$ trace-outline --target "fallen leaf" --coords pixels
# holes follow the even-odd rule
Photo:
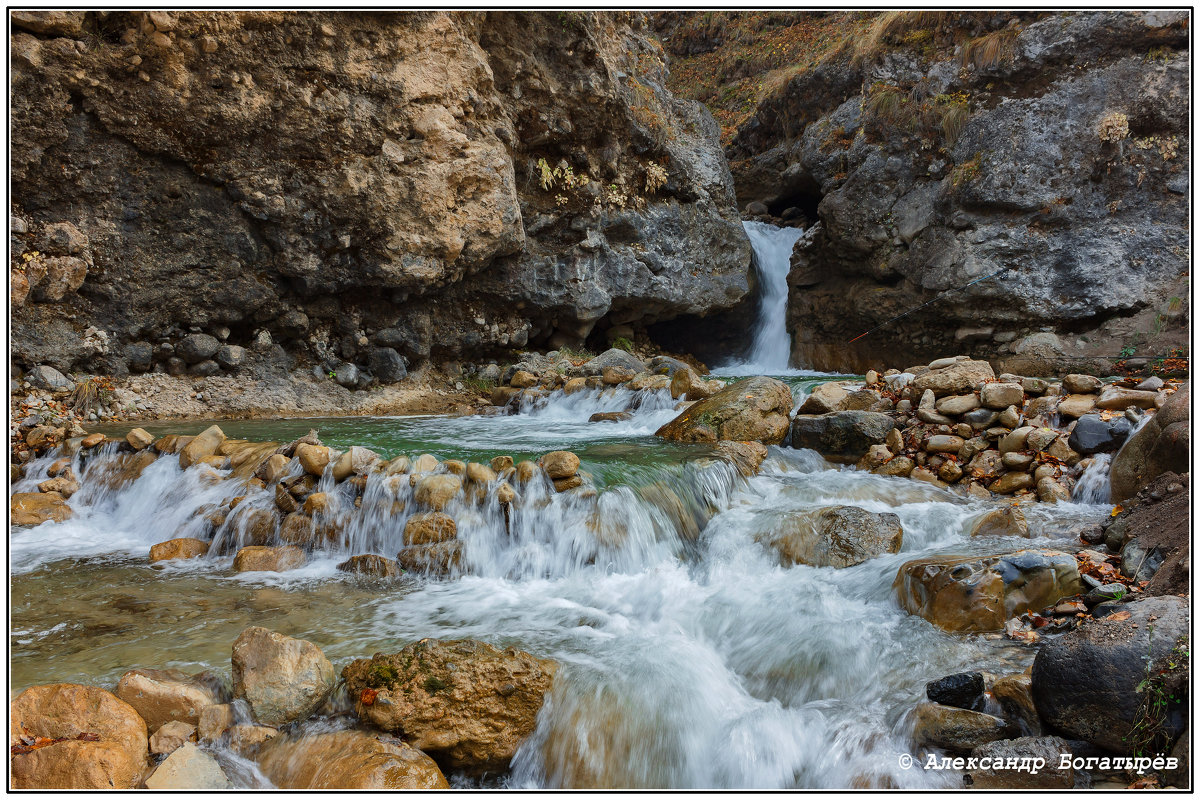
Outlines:
[[[1106,621],[1118,622],[1130,619],[1131,615],[1129,611],[1122,611],[1114,613],[1103,618]]]

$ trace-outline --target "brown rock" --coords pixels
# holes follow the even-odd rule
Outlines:
[[[332,691],[336,678],[332,665],[317,646],[310,642],[285,636],[261,627],[249,627],[241,634],[233,645],[232,662],[234,696],[247,700],[257,721],[267,725],[276,726],[306,718],[318,709]]]
[[[178,559],[188,559],[206,556],[210,546],[210,542],[192,538],[176,538],[152,546],[149,553],[149,561],[154,562]]]
[[[416,513],[408,519],[404,531],[404,540],[407,545],[420,545],[444,542],[455,538],[457,532],[455,520],[447,514],[439,512]]]
[[[229,747],[244,758],[253,758],[263,745],[280,735],[278,729],[270,726],[246,724],[230,725],[227,730]]]
[[[132,789],[139,783],[147,766],[148,740],[146,724],[131,706],[103,689],[72,684],[55,684],[29,687],[11,702],[10,745],[20,745],[23,738],[69,739],[10,757],[10,786],[15,789]],[[96,741],[78,740],[81,734],[98,737]]]
[[[610,386],[628,382],[634,378],[636,374],[633,370],[615,366],[611,366],[603,369],[602,374],[602,380],[604,384]]]
[[[788,431],[792,400],[790,389],[780,381],[763,377],[754,377],[737,382],[708,398],[701,400],[658,430],[656,435],[669,440],[693,442],[715,442],[720,440],[757,441],[766,444],[781,444]]]
[[[540,466],[530,461],[523,461],[516,464],[515,471],[515,477],[518,482],[523,484],[528,482],[541,472]]]
[[[490,467],[498,474],[514,467],[514,463],[511,456],[498,456],[490,460]]]
[[[1080,374],[1069,374],[1063,378],[1062,385],[1064,393],[1069,394],[1095,394],[1102,388],[1103,384],[1101,379],[1092,375]]]
[[[1156,407],[1155,403],[1157,396],[1157,392],[1131,389],[1110,385],[1101,392],[1095,404],[1096,408],[1111,410],[1123,410],[1131,406],[1143,409],[1151,409]]]
[[[207,706],[200,709],[199,720],[197,731],[200,740],[210,742],[219,740],[230,727],[234,725],[235,717],[232,704],[227,703]]]
[[[936,369],[932,369],[917,376],[912,382],[912,387],[919,393],[931,388],[938,397],[949,395],[960,395],[973,390],[982,384],[995,378],[995,373],[987,361],[975,361],[967,359]]]
[[[1012,406],[1022,407],[1024,403],[1024,390],[1019,383],[997,383],[985,383],[980,390],[980,400],[984,407],[998,410],[1002,410]]]
[[[70,518],[73,513],[62,495],[52,492],[34,492],[30,493],[16,493],[10,496],[10,524],[21,526],[36,526],[48,521],[62,522]]]
[[[924,448],[927,452],[938,453],[948,453],[957,454],[965,443],[964,439],[960,437],[952,435],[935,435],[930,437],[925,441]]]
[[[81,447],[85,449],[91,449],[103,443],[106,438],[104,434],[96,433],[85,436],[81,442]]]
[[[436,763],[428,756],[397,738],[381,734],[355,730],[344,730],[294,738],[278,737],[260,747],[258,761],[260,768],[277,788],[290,790],[330,789],[335,790],[398,790],[449,789],[448,784]]]
[[[911,474],[915,467],[913,460],[906,456],[897,456],[876,468],[874,472],[881,475],[890,476],[906,477]]]
[[[829,566],[841,568],[855,565],[883,554],[899,552],[903,533],[898,516],[889,513],[879,514],[851,506],[836,506],[809,512],[794,512],[783,515],[767,534],[758,537],[761,542],[777,552],[784,567],[800,564],[822,567]]]
[[[539,378],[530,372],[523,370],[517,370],[510,380],[510,386],[519,389],[529,388],[537,385]]]
[[[824,414],[842,410],[842,405],[847,398],[848,392],[840,383],[828,382],[815,386],[799,409],[799,413],[806,414]]]
[[[65,499],[69,498],[78,491],[80,487],[77,481],[69,477],[59,477],[43,481],[38,484],[38,492],[55,494]]]
[[[462,554],[462,543],[455,540],[404,547],[397,555],[397,561],[404,570],[423,573],[446,575],[454,573],[460,566]]]
[[[586,388],[586,379],[582,377],[576,377],[566,381],[564,385],[563,390],[566,395],[572,395]]]
[[[197,726],[200,708],[222,702],[218,692],[197,677],[175,670],[136,669],[125,673],[118,682],[116,695],[135,709],[147,724],[149,730],[155,731],[168,722],[177,721]]]
[[[169,754],[187,742],[196,740],[197,730],[196,726],[180,721],[169,721],[164,724],[149,738],[150,753],[159,754]]]
[[[153,443],[154,437],[142,428],[135,428],[126,435],[125,440],[134,450],[142,450],[149,446]]]
[[[748,477],[758,474],[761,465],[768,455],[767,447],[759,442],[742,442],[725,441],[718,443],[716,450],[734,464],[742,475]]]
[[[1006,536],[1027,538],[1030,536],[1028,524],[1022,511],[1014,506],[1007,506],[984,513],[973,525],[970,532],[971,537],[986,536]]]
[[[944,397],[936,401],[936,410],[940,413],[949,416],[959,416],[980,407],[980,398],[972,393],[965,395],[953,395]]]
[[[269,456],[260,468],[262,479],[269,484],[278,481],[287,471],[290,464],[290,459],[286,456],[278,453]]]
[[[1018,673],[1001,677],[994,682],[991,691],[992,695],[1002,708],[1006,717],[1013,721],[1027,735],[1040,735],[1043,729],[1033,700],[1031,688],[1031,676],[1026,673]]]
[[[965,753],[987,743],[1007,738],[1012,734],[1011,726],[1003,719],[987,714],[929,702],[918,704],[914,712],[914,726],[913,737],[919,744],[932,745],[948,750]]]
[[[316,533],[316,528],[311,517],[301,513],[292,513],[283,518],[279,528],[279,539],[289,545],[294,545],[300,547],[306,547],[312,543]]]
[[[330,460],[330,448],[321,445],[301,444],[295,448],[295,455],[306,473],[316,477],[321,477]]]
[[[556,492],[563,492],[577,488],[583,484],[582,476],[576,475],[568,477],[554,480],[553,483]]]
[[[330,502],[329,496],[325,493],[321,492],[315,492],[306,499],[303,506],[304,513],[310,515],[326,512],[329,508]]]
[[[900,605],[911,614],[919,615],[945,630],[956,632],[1000,631],[1008,619],[1027,611],[1037,611],[1082,590],[1075,558],[1069,554],[1048,550],[1021,550],[1014,553],[979,557],[945,556],[914,560],[902,565],[894,584]]]
[[[191,439],[179,452],[180,466],[185,469],[216,453],[221,444],[225,442],[225,436],[219,427],[214,425]]]
[[[1002,495],[1012,494],[1020,490],[1034,488],[1034,478],[1026,472],[1008,472],[991,482],[988,487],[991,492]]]
[[[575,454],[568,451],[556,451],[545,454],[538,463],[552,480],[557,480],[574,476],[578,471],[580,460]]]
[[[280,547],[256,546],[242,547],[235,556],[233,567],[235,572],[258,571],[273,571],[280,572],[290,570],[301,566],[306,562],[304,552],[301,548],[291,545]]]
[[[1097,399],[1095,395],[1084,395],[1074,394],[1061,399],[1057,406],[1058,412],[1064,417],[1077,418],[1086,415],[1094,411]],[[1035,413],[1032,408],[1030,413]]]
[[[383,729],[403,734],[408,742],[455,768],[473,770],[506,770],[521,741],[532,731],[558,665],[511,648],[502,651],[481,642],[423,640],[392,655],[377,655],[369,660],[355,660],[342,671],[349,695],[356,700],[356,710],[362,718]]]
[[[400,568],[396,561],[374,554],[355,555],[345,561],[338,564],[337,569],[344,572],[387,578],[395,577],[400,574]]]
[[[414,501],[436,511],[442,511],[452,499],[460,493],[462,486],[462,481],[458,476],[451,474],[436,474],[424,476],[416,480],[414,491]]]

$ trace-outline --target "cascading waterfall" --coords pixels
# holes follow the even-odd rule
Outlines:
[[[784,374],[790,370],[791,341],[786,328],[786,319],[788,292],[787,278],[790,271],[792,250],[796,242],[805,232],[799,228],[780,228],[763,222],[745,221],[743,226],[752,244],[754,265],[759,284],[759,306],[751,348],[745,360],[727,366],[723,371],[729,374]]]

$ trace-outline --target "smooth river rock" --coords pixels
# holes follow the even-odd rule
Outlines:
[[[318,647],[310,642],[285,636],[261,627],[246,628],[234,643],[232,658],[234,696],[246,699],[258,721],[264,724],[275,726],[306,718],[318,708],[332,690],[336,679],[334,668]]]

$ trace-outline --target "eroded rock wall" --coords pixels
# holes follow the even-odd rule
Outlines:
[[[390,347],[411,361],[492,353],[532,343],[576,344],[608,327],[730,308],[747,295],[750,252],[736,213],[731,179],[708,111],[665,92],[661,50],[642,33],[640,15],[590,12],[14,12],[12,17],[13,359],[21,368],[40,363],[119,374],[131,366],[163,370],[188,331],[213,332],[233,346],[283,346],[288,355],[330,368],[347,361],[369,371],[373,351]]]

